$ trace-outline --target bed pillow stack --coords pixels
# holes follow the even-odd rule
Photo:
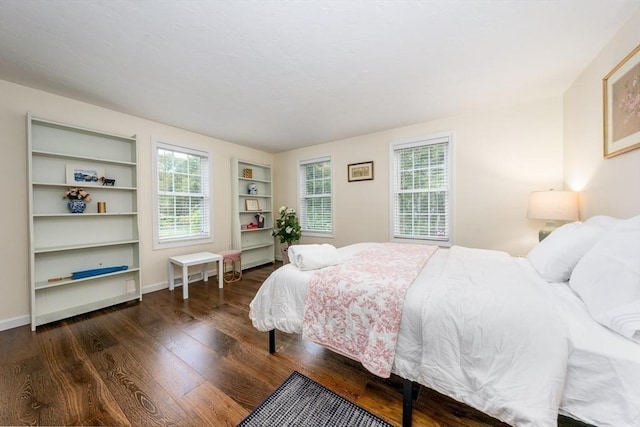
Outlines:
[[[640,343],[640,216],[621,221],[610,231],[606,233],[597,242],[580,260],[571,273],[569,284],[584,302],[591,315],[596,321],[630,339]]]
[[[580,260],[596,243],[605,233],[615,225],[616,219],[609,217],[595,217],[584,223],[572,223],[563,225],[554,231],[530,251],[527,258],[542,277],[549,282],[564,282],[568,281],[574,268]]]
[[[580,296],[594,320],[630,339],[640,342],[640,215],[627,220],[622,220],[606,216],[595,216],[583,223],[571,223],[558,228],[529,252],[527,258],[541,276],[548,282],[569,282],[569,286]]]

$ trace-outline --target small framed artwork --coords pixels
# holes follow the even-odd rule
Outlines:
[[[104,184],[100,179],[105,177],[105,169],[86,165],[66,164],[66,184],[80,186],[99,186]]]
[[[373,180],[374,178],[374,172],[373,168],[374,162],[370,161],[366,162],[351,164],[348,165],[348,182],[356,181]]]
[[[245,200],[246,210],[249,211],[260,211],[260,209],[258,199],[247,199]]]
[[[604,157],[609,158],[635,149],[640,148],[640,90],[640,44],[610,72],[603,78],[604,128]]]

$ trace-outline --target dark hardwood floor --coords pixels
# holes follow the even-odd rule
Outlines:
[[[277,354],[268,354],[268,334],[255,330],[248,317],[248,305],[262,282],[278,265],[245,271],[242,281],[217,289],[217,279],[190,285],[190,298],[183,302],[181,289],[171,292],[164,290],[143,295],[143,301],[121,305],[39,327],[34,334],[27,325],[0,333],[0,425],[235,426],[295,370],[302,373],[393,424],[399,425],[402,410],[401,379],[380,379],[369,373],[359,364],[292,335],[277,333]],[[413,422],[415,426],[501,426],[500,422],[423,387],[414,406]],[[579,425],[567,419],[561,419],[560,426]]]

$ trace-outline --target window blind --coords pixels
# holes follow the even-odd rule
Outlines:
[[[206,239],[211,238],[210,201],[210,192],[209,185],[210,179],[209,160],[208,153],[161,143],[156,144],[157,190],[157,204],[156,208],[157,222],[157,243],[165,243],[183,240]]]
[[[300,210],[299,215],[301,226],[303,232],[331,233],[333,229],[332,192],[332,172],[330,157],[322,157],[299,162],[299,196]]]
[[[393,237],[398,238],[449,241],[450,237],[450,201],[449,186],[450,182],[449,159],[449,152],[450,136],[446,136],[393,145]]]

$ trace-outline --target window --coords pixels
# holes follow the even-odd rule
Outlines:
[[[211,202],[210,187],[210,153],[169,144],[153,140],[153,159],[155,183],[154,218],[154,248],[173,246],[180,246],[213,242],[210,209]]]
[[[437,241],[441,243],[450,243],[451,236],[450,229],[450,170],[451,134],[431,136],[420,140],[392,144],[392,220],[392,235],[394,239],[416,239]]]
[[[310,235],[324,235],[331,234],[333,230],[332,191],[332,169],[330,157],[319,158],[300,161],[299,166],[299,187],[300,209],[299,215],[303,234]]]

